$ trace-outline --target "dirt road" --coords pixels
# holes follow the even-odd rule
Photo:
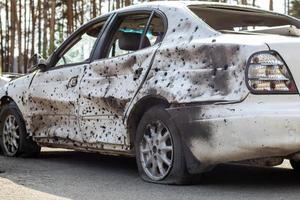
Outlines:
[[[46,149],[45,147],[40,157],[35,159],[11,158],[0,156],[0,200],[13,199],[39,200],[56,199],[88,199],[86,200],[99,199],[103,200],[110,199],[124,200],[139,199],[170,199],[174,200],[193,199],[217,200],[238,199],[300,199],[300,178],[295,175],[287,163],[276,168],[265,168],[230,165],[222,165],[204,176],[200,184],[189,186],[171,186],[146,183],[141,180],[138,175],[134,159],[103,156],[96,154],[80,153],[71,151]]]

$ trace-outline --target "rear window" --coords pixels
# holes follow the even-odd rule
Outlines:
[[[298,20],[278,14],[274,13],[257,10],[252,10],[244,9],[237,7],[236,8],[232,7],[210,6],[192,5],[188,7],[191,11],[204,21],[211,27],[219,31],[247,31],[256,30],[275,27],[279,27],[292,26],[298,29],[300,28],[300,24]]]

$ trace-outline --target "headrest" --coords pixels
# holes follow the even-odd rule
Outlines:
[[[126,51],[135,51],[139,49],[139,45],[142,37],[142,34],[138,33],[130,32],[120,32],[119,41],[119,48]],[[144,41],[142,48],[144,48],[150,46],[150,42],[148,38],[146,37],[145,36]]]

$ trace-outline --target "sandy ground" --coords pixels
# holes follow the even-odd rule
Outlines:
[[[7,158],[0,155],[0,199],[5,200],[10,199],[14,200],[19,199],[33,200],[72,199],[124,199],[128,200],[135,199],[180,199],[203,199],[208,200],[251,199],[300,199],[300,180],[292,170],[287,162],[280,166],[275,168],[270,168],[254,167],[231,165],[222,165],[218,167],[204,176],[199,184],[188,186],[173,186],[152,184],[144,182],[139,179],[134,159],[104,156],[94,154],[82,153],[57,149],[49,149],[45,148],[39,158],[32,159],[16,158]]]

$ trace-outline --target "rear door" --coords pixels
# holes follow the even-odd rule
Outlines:
[[[91,145],[100,148],[115,150],[125,150],[129,149],[130,142],[123,123],[122,119],[127,108],[142,82],[151,64],[157,49],[164,33],[164,25],[159,16],[150,10],[147,11],[118,13],[109,29],[101,40],[101,53],[100,58],[95,60],[87,69],[85,74],[80,84],[80,105],[79,109],[81,130],[83,134],[83,140]]]
[[[90,63],[92,52],[96,45],[96,42],[106,22],[107,18],[95,20],[85,25],[67,39],[54,55],[51,60],[48,70],[44,71],[38,71],[33,79],[30,89],[29,99],[30,115],[30,128],[36,138],[46,143],[56,143],[72,145],[76,142],[82,142],[82,137],[80,130],[78,115],[79,83],[84,73],[84,69],[88,67]]]

